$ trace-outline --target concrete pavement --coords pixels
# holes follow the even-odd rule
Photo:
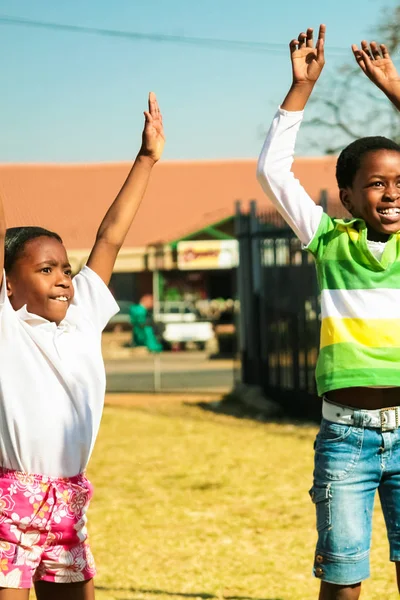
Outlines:
[[[127,346],[130,340],[130,332],[108,333],[103,335],[103,354],[105,361],[107,377],[107,392],[186,391],[207,391],[222,394],[231,390],[234,384],[235,366],[233,359],[209,359],[209,351],[200,352],[196,351],[164,352],[157,354],[150,354],[145,348],[131,348]]]

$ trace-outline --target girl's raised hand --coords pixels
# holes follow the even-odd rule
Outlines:
[[[139,155],[150,157],[155,162],[159,160],[162,154],[165,142],[165,140],[162,117],[156,97],[154,93],[150,91],[148,101],[148,111],[144,111],[145,119],[145,124],[142,136],[142,143]]]
[[[295,39],[290,42],[290,49],[292,65],[293,84],[299,84],[306,83],[315,84],[320,75],[325,63],[324,55],[325,25],[320,25],[318,38],[314,48],[313,41],[313,28],[308,28],[306,33],[302,33]]]
[[[400,77],[393,63],[388,50],[384,44],[379,45],[374,41],[369,44],[366,40],[362,40],[360,50],[354,43],[352,46],[353,53],[358,64],[362,70],[372,82],[386,94],[390,96],[400,97]]]

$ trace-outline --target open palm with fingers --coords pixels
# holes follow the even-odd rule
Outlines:
[[[148,102],[148,111],[144,111],[145,119],[145,124],[142,136],[142,145],[140,150],[140,154],[147,156],[155,162],[159,160],[162,154],[165,142],[165,137],[164,133],[162,117],[157,100],[156,95],[152,92],[150,92]]]
[[[325,63],[324,54],[325,26],[321,25],[319,30],[318,39],[314,48],[313,37],[313,28],[308,28],[306,33],[301,33],[298,37],[290,42],[290,47],[292,66],[293,82],[297,84],[306,83],[315,83],[319,77]]]
[[[396,90],[399,94],[400,86],[400,77],[394,65],[387,48],[383,43],[379,45],[375,42],[369,43],[363,39],[360,50],[356,45],[352,45],[353,53],[358,64],[362,70],[374,84],[387,94],[391,94]]]

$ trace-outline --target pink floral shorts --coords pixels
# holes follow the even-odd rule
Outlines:
[[[70,478],[54,478],[38,475],[32,475],[0,468],[0,588],[31,588],[33,582],[40,580],[63,583],[84,581],[92,578],[95,574],[94,560],[87,541],[86,513],[93,491],[91,484],[83,474]]]

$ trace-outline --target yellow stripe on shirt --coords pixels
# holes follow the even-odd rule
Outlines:
[[[354,343],[370,347],[400,347],[400,319],[368,319],[368,320],[349,318],[333,318],[327,317],[322,320],[321,327],[321,348],[332,344],[345,343]]]

